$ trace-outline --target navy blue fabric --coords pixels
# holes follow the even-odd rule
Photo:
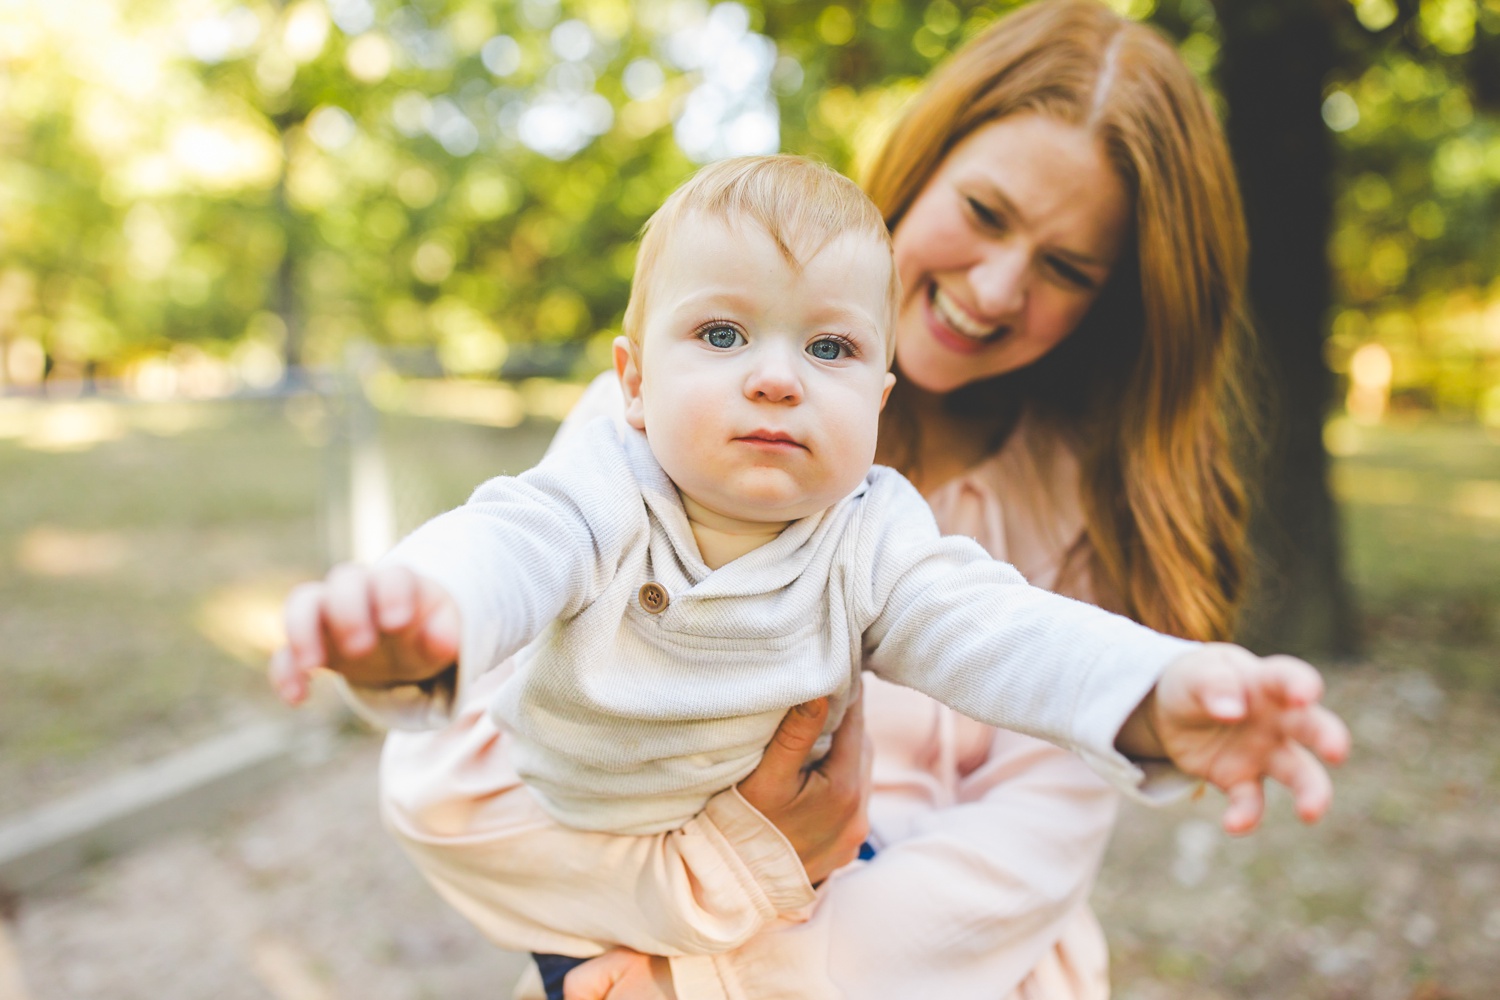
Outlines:
[[[588,960],[564,955],[532,953],[540,971],[546,994],[547,1000],[563,1000],[563,979],[569,971]]]

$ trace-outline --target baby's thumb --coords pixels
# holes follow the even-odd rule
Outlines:
[[[1254,670],[1258,664],[1258,658],[1239,647],[1226,644],[1214,644],[1204,648],[1196,659],[1196,668],[1189,678],[1189,690],[1209,717],[1219,722],[1234,723],[1243,720],[1247,711],[1245,682],[1247,670]]]
[[[440,666],[454,661],[458,654],[462,630],[459,612],[455,602],[444,599],[433,607],[422,629],[422,652],[433,664]]]

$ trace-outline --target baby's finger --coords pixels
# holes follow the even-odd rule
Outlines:
[[[372,617],[370,581],[367,572],[363,567],[348,563],[333,567],[327,578],[327,605],[325,619],[335,652],[342,657],[356,658],[369,654],[377,645],[377,635]]]
[[[296,665],[289,646],[282,646],[273,653],[268,669],[268,674],[271,685],[277,696],[287,704],[294,706],[305,700],[308,693],[308,675]]]
[[[1326,770],[1313,754],[1303,746],[1289,745],[1271,756],[1267,773],[1291,790],[1299,818],[1306,823],[1317,822],[1326,812],[1332,800],[1332,781]]]
[[[1251,832],[1258,824],[1264,811],[1264,793],[1259,780],[1238,783],[1225,790],[1229,801],[1222,818],[1222,823],[1225,830],[1232,835],[1241,835]]]
[[[1298,706],[1312,705],[1321,699],[1324,687],[1321,675],[1313,666],[1298,658],[1285,655],[1275,655],[1261,659],[1258,682],[1262,693],[1287,705]]]
[[[322,583],[310,582],[297,585],[287,597],[283,610],[283,615],[290,655],[297,666],[303,670],[310,670],[327,664],[327,654],[323,640],[323,617],[326,587]]]
[[[421,634],[422,652],[434,664],[440,666],[457,661],[461,640],[461,624],[457,605],[441,588],[427,580],[416,578],[416,617],[422,622]]]
[[[416,615],[418,604],[418,590],[416,577],[407,568],[396,566],[385,566],[371,571],[369,578],[370,594],[374,609],[375,623],[383,633],[397,632],[409,626]]]
[[[1348,728],[1336,714],[1320,705],[1314,705],[1297,713],[1287,724],[1286,733],[1329,764],[1340,765],[1347,757],[1350,749],[1351,737]]]

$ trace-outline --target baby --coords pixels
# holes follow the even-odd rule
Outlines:
[[[623,422],[604,418],[583,427],[532,471],[482,484],[467,504],[420,527],[369,572],[342,567],[287,599],[288,646],[272,660],[272,684],[288,703],[303,700],[314,668],[335,667],[358,707],[394,727],[442,726],[481,672],[507,670],[487,708],[505,734],[516,769],[559,830],[556,875],[588,894],[590,868],[620,863],[607,835],[589,842],[564,831],[640,836],[681,828],[753,769],[789,707],[826,696],[832,732],[868,669],[987,723],[1041,736],[1075,750],[1123,789],[1141,781],[1131,758],[1170,758],[1184,771],[1229,788],[1257,787],[1263,774],[1298,784],[1286,754],[1342,754],[1343,728],[1320,707],[1317,674],[1297,660],[1260,660],[1233,646],[1192,644],[1034,587],[967,538],[941,537],[921,495],[894,470],[873,466],[878,415],[895,379],[889,372],[898,289],[884,220],[858,187],[829,169],[789,156],[728,160],[705,168],[669,198],[647,225],[615,364],[625,402]],[[636,944],[632,927],[657,919],[612,900],[617,928],[561,926],[498,943],[517,949],[594,955],[615,944]],[[577,857],[581,843],[598,843],[598,857]],[[553,913],[527,916],[544,929]]]

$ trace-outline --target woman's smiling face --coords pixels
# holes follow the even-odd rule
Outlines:
[[[1117,261],[1130,228],[1131,199],[1123,180],[1109,163],[1097,138],[1085,129],[1029,112],[990,122],[960,142],[941,163],[892,233],[895,258],[904,293],[897,325],[896,359],[903,377],[926,391],[940,393],[1032,364],[1067,337],[1094,303]]]

